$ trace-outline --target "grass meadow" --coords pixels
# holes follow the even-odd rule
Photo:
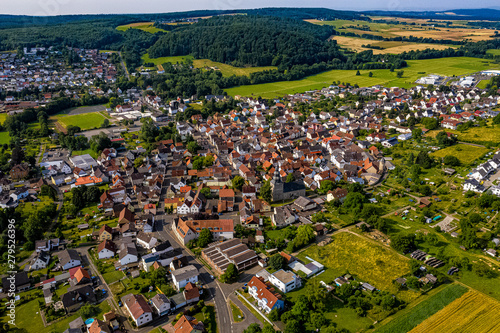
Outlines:
[[[489,152],[488,148],[474,146],[463,144],[457,144],[431,153],[431,156],[439,158],[442,158],[448,155],[454,156],[458,158],[462,164],[466,165],[472,163],[478,159],[485,154]]]
[[[456,134],[459,141],[485,145],[485,144],[489,144],[495,147],[500,141],[500,129],[497,125],[493,125],[491,118],[487,123],[488,127],[472,127],[462,132],[456,130],[446,129],[446,131],[451,133]],[[425,135],[429,136],[434,137],[443,129],[437,129],[439,130],[430,131]]]
[[[81,128],[81,130],[86,130],[100,127],[106,118],[99,112],[92,112],[94,113],[89,113],[74,115],[59,115],[51,117],[58,121],[62,127],[66,128],[71,125],[73,126],[77,126]]]
[[[129,29],[137,29],[142,30],[146,32],[153,33],[153,34],[159,32],[166,32],[165,30],[154,27],[154,22],[137,22],[139,23],[135,23],[124,25],[118,26],[116,29],[120,31],[125,31]]]
[[[292,81],[284,81],[254,85],[247,85],[225,89],[228,95],[259,96],[266,98],[282,97],[287,94],[301,93],[310,90],[319,89],[330,86],[333,82],[339,81],[353,85],[366,86],[382,85],[388,87],[397,87],[408,88],[415,85],[415,81],[419,78],[431,74],[437,74],[446,76],[461,75],[499,67],[490,61],[478,58],[460,57],[421,60],[407,60],[408,67],[401,69],[405,72],[402,78],[397,78],[397,71],[391,72],[387,69],[371,70],[360,70],[361,75],[357,76],[355,70],[333,70],[310,76],[300,80]],[[373,73],[373,77],[369,77],[369,72]]]

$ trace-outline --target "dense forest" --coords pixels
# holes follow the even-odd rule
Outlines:
[[[231,64],[235,66],[263,66],[272,65],[287,68],[299,64],[312,64],[333,59],[340,56],[339,48],[334,41],[328,41],[329,37],[335,33],[331,26],[323,26],[311,24],[303,21],[281,17],[257,16],[238,16],[220,16],[200,21],[195,24],[182,26],[170,33],[164,35],[148,50],[151,57],[173,56],[191,54],[196,58],[206,58],[214,61]]]

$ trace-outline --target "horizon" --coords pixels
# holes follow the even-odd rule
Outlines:
[[[435,11],[439,12],[463,9],[500,9],[496,0],[485,0],[472,2],[463,0],[444,0],[437,4],[432,0],[423,0],[414,5],[403,3],[399,0],[395,0],[383,5],[377,0],[352,0],[349,5],[323,0],[309,1],[306,6],[302,1],[294,0],[278,0],[271,3],[261,0],[254,0],[245,2],[245,7],[242,0],[218,0],[206,1],[186,0],[181,3],[169,3],[172,1],[148,0],[147,4],[130,1],[109,0],[104,2],[96,0],[83,1],[79,0],[22,0],[20,1],[4,1],[0,15],[47,16],[80,15],[117,15],[140,14],[160,14],[201,10],[241,10],[250,9],[279,7],[298,8],[322,8],[334,10],[363,12],[364,11],[391,11],[412,12]]]

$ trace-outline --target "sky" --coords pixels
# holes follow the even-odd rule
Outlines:
[[[500,4],[498,0],[422,0],[415,1],[401,0],[352,0],[348,1],[342,0],[1,0],[0,14],[6,14],[46,16],[72,14],[104,14],[127,13],[161,13],[202,9],[233,9],[275,7],[320,7],[343,10],[394,10],[398,11],[415,10],[419,11],[426,10],[439,10],[469,8],[490,8],[495,7],[500,9]]]

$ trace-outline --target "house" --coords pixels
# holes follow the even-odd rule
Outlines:
[[[275,292],[274,291],[270,284],[266,284],[263,278],[259,277],[253,276],[248,285],[248,290],[250,295],[256,300],[257,300],[258,306],[261,309],[266,313],[270,312],[276,308],[282,310],[284,309],[284,302],[281,298],[281,295]]]
[[[338,200],[341,202],[343,202],[346,197],[348,193],[349,192],[345,189],[341,188],[336,188],[335,190],[331,191],[328,192],[327,197],[327,201]]]
[[[142,231],[140,231],[137,235],[136,241],[138,245],[144,248],[149,250],[156,246],[156,245],[158,241],[151,233],[146,233]]]
[[[168,297],[163,294],[159,293],[158,293],[150,300],[150,304],[151,304],[155,313],[159,316],[163,316],[168,314],[171,310],[172,305]]]
[[[479,183],[476,179],[468,179],[462,184],[464,192],[465,191],[472,191],[478,193],[483,193],[485,190],[484,186]]]
[[[47,252],[43,251],[41,251],[37,253],[37,254],[30,263],[29,266],[29,270],[37,270],[47,268],[48,264],[50,260],[50,256]]]
[[[96,297],[94,293],[93,288],[89,285],[85,285],[81,287],[68,292],[62,295],[61,298],[63,305],[67,312],[73,312],[79,309],[83,304],[87,303],[96,304]]]
[[[301,281],[299,277],[295,273],[281,269],[277,271],[270,275],[269,281],[277,288],[282,292],[286,293],[295,289],[301,286]]]
[[[13,284],[17,292],[29,289],[31,286],[30,280],[26,272],[22,271],[24,272],[17,273],[13,276],[9,276],[2,278],[2,282],[3,292],[9,292]]]
[[[70,283],[72,286],[77,285],[82,285],[90,282],[91,278],[89,272],[85,269],[81,267],[78,267],[74,273]],[[70,275],[71,277],[71,272]]]
[[[18,180],[23,179],[28,177],[30,170],[30,169],[29,165],[25,164],[20,164],[13,166],[10,171],[10,176],[12,180]]]
[[[198,281],[198,276],[199,274],[197,268],[193,265],[190,265],[183,267],[172,272],[172,281],[177,290],[181,290],[180,289],[185,287],[189,282],[193,283],[197,283]]]
[[[152,321],[153,319],[153,312],[150,306],[144,296],[140,294],[136,295],[132,294],[128,294],[121,299],[124,306],[127,311],[130,315],[132,319],[135,323],[138,328]]]
[[[50,251],[51,247],[50,244],[50,240],[37,240],[35,243],[35,248],[36,252],[46,251],[46,252]]]
[[[97,249],[98,257],[100,259],[106,259],[114,257],[116,253],[116,247],[114,243],[112,241],[108,240],[103,240],[99,245]]]
[[[99,241],[110,240],[112,239],[112,228],[104,224],[99,230],[99,234],[98,239]]]
[[[79,253],[75,250],[71,249],[67,249],[65,250],[64,250],[58,254],[59,261],[59,265],[61,266],[63,270],[67,270],[74,267],[82,265],[81,264],[81,259]]]
[[[119,224],[129,223],[133,223],[135,220],[134,214],[127,208],[124,208],[120,211],[118,220]]]
[[[200,291],[198,287],[193,284],[194,283],[189,282],[185,287],[183,293],[185,300],[187,304],[196,303],[200,300]]]
[[[94,320],[88,329],[88,333],[111,333],[111,331],[107,323],[96,318]]]
[[[120,263],[121,265],[125,265],[137,262],[138,260],[138,252],[135,246],[135,244],[131,243],[122,243],[120,247],[119,257]]]
[[[298,207],[300,211],[306,211],[314,209],[317,205],[316,202],[311,199],[306,197],[301,196],[294,201],[294,206]]]
[[[287,226],[297,221],[297,217],[290,208],[289,206],[284,206],[280,207],[275,207],[274,209],[274,213],[271,217],[271,219],[272,225],[278,228],[282,228]]]
[[[187,315],[183,315],[176,323],[175,325],[169,324],[163,327],[168,333],[201,333],[205,331],[204,324],[193,317]]]
[[[186,245],[189,241],[197,238],[202,229],[206,228],[210,230],[212,233],[214,240],[222,240],[232,239],[234,235],[234,221],[231,219],[207,220],[187,220],[184,218],[179,218],[172,223],[172,228],[174,233],[182,244]]]

